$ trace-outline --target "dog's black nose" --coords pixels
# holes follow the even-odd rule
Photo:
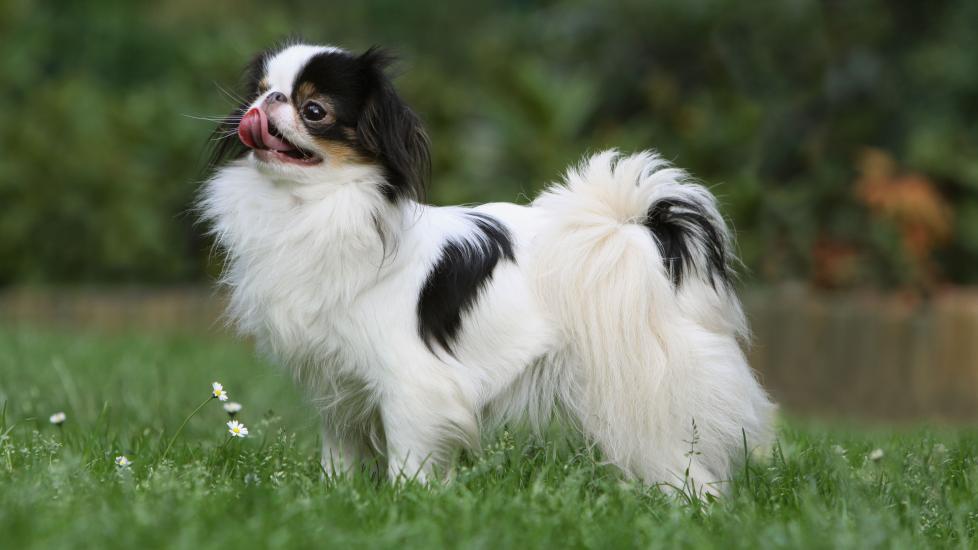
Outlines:
[[[286,95],[280,92],[272,92],[266,97],[265,102],[267,104],[271,104],[281,102],[283,103],[289,101]]]

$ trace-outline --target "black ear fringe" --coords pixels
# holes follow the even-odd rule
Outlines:
[[[381,72],[385,72],[391,69],[398,61],[398,56],[391,51],[380,46],[374,45],[369,48],[359,56],[359,61],[365,66]]]
[[[377,47],[371,47],[358,58],[367,75],[369,94],[356,129],[359,143],[382,163],[387,173],[388,185],[384,190],[385,196],[393,202],[403,199],[423,201],[431,170],[430,143],[420,118],[413,112],[399,95],[385,72],[395,61],[395,57],[385,50]]]
[[[244,107],[239,107],[224,119],[211,134],[208,147],[208,159],[205,172],[211,173],[221,165],[230,160],[241,158],[246,154],[248,149],[239,139],[237,133],[238,122],[244,113]]]
[[[238,122],[245,113],[252,100],[257,97],[261,80],[264,76],[265,64],[270,57],[290,43],[286,41],[280,45],[263,51],[254,56],[243,72],[239,89],[244,93],[241,97],[245,100],[220,122],[218,126],[210,136],[208,148],[208,161],[206,165],[206,173],[210,174],[218,167],[228,161],[241,158],[247,153],[248,149],[239,139],[237,135]]]

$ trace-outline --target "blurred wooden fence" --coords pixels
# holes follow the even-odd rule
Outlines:
[[[21,323],[31,325],[89,328],[104,330],[146,329],[151,330],[185,330],[196,331],[210,328],[221,329],[224,299],[217,291],[203,287],[155,288],[129,287],[107,287],[103,288],[47,288],[41,289],[17,288],[0,291],[0,323]]]
[[[786,409],[877,418],[934,419],[978,420],[978,289],[958,289],[944,292],[929,301],[915,301],[904,296],[873,293],[818,294],[798,288],[748,292],[744,298],[755,336],[750,358],[767,386]]]
[[[881,419],[978,419],[978,289],[950,290],[929,301],[917,302],[898,296],[870,293],[818,294],[802,288],[779,288],[745,292],[745,302],[754,332],[751,358],[765,385],[786,410]],[[224,330],[220,317],[224,299],[210,289],[193,287],[169,289],[114,288],[100,289],[16,289],[0,291],[0,323],[94,328],[101,330],[187,330],[218,334]]]

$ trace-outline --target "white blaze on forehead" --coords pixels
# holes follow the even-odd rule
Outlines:
[[[335,52],[342,52],[342,49],[328,46],[294,45],[279,52],[266,62],[265,69],[265,78],[269,86],[269,91],[277,91],[291,96],[292,87],[296,77],[312,57],[320,53]]]

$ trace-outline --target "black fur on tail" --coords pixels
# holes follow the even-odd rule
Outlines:
[[[656,201],[649,209],[644,224],[654,236],[666,267],[670,273],[675,287],[679,288],[687,277],[699,274],[717,288],[718,283],[723,287],[730,284],[731,276],[728,260],[728,241],[721,220],[717,220],[711,213],[712,208],[682,197],[668,197]]]

